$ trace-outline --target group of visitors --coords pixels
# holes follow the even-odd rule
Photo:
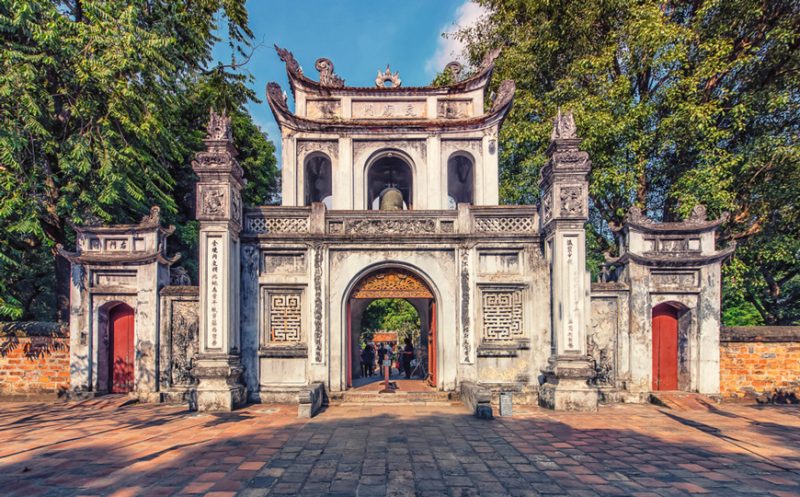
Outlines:
[[[372,342],[366,343],[361,353],[361,366],[362,376],[366,377],[370,377],[374,375],[383,376],[383,368],[388,367],[391,376],[392,368],[396,368],[400,374],[405,373],[406,378],[410,379],[414,367],[415,355],[415,350],[410,338],[406,338],[404,347],[396,349],[393,342],[380,343],[376,345]]]

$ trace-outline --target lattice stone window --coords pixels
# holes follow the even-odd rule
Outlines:
[[[523,299],[524,291],[523,287],[505,286],[489,286],[481,288],[481,305],[483,336],[483,341],[509,341],[522,337],[524,333],[523,324]]]
[[[278,218],[248,217],[245,228],[247,232],[254,233],[308,233],[308,218]]]
[[[303,293],[301,289],[265,288],[263,292],[264,317],[263,322],[265,328],[264,334],[266,343],[281,344],[286,344],[300,342],[303,336]]]
[[[474,226],[476,231],[485,233],[530,232],[534,230],[533,218],[529,217],[476,217]]]

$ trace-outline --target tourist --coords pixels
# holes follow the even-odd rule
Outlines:
[[[380,367],[379,374],[382,375],[383,373],[384,360],[386,355],[386,351],[385,344],[381,343],[380,343],[378,347],[377,354],[377,358],[378,366]]]
[[[370,352],[370,361],[368,365],[369,373],[370,378],[375,374],[376,368],[376,357],[377,353],[375,343],[371,341],[367,345],[369,346]]]
[[[411,369],[411,363],[414,357],[415,350],[410,338],[406,338],[405,342],[405,346],[402,355],[402,361],[403,369],[405,373],[406,379],[410,379],[412,370]]]
[[[361,353],[361,367],[362,377],[366,377],[371,375],[371,365],[374,361],[373,352],[369,344],[365,344],[365,345]]]

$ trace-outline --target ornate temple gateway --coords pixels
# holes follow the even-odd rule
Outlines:
[[[76,253],[65,253],[73,263],[71,335],[72,390],[79,392],[127,391],[145,400],[188,401],[199,410],[230,409],[246,401],[299,401],[313,388],[335,395],[350,389],[359,375],[358,358],[361,317],[370,301],[381,298],[404,298],[419,312],[421,325],[419,346],[430,385],[440,391],[457,391],[468,385],[493,393],[514,391],[516,403],[536,403],[558,409],[593,410],[600,401],[643,401],[652,390],[680,390],[714,394],[719,392],[720,263],[732,250],[716,250],[714,231],[721,221],[708,221],[701,205],[682,223],[653,223],[634,208],[618,231],[623,254],[605,267],[600,282],[591,283],[586,267],[585,223],[588,217],[588,178],[591,168],[569,113],[557,115],[541,181],[541,206],[498,206],[498,130],[513,101],[514,82],[503,81],[487,107],[486,90],[498,52],[490,53],[472,76],[461,78],[458,64],[447,66],[456,82],[446,87],[403,87],[398,72],[379,71],[374,87],[347,87],[326,58],[317,60],[318,82],[305,75],[291,53],[278,48],[289,77],[295,110],[277,83],[268,84],[267,97],[282,134],[282,206],[241,206],[242,171],[237,162],[228,118],[212,112],[204,149],[193,164],[198,177],[196,215],[200,225],[199,286],[191,286],[185,273],[169,272],[165,230],[159,226],[157,209],[139,225],[79,229]]]

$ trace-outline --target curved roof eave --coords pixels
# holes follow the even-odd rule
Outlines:
[[[456,131],[482,130],[496,125],[500,125],[512,106],[515,89],[514,81],[504,80],[498,90],[498,95],[490,111],[484,115],[465,119],[429,119],[408,121],[398,120],[334,120],[326,121],[316,120],[300,117],[289,110],[279,86],[275,83],[268,83],[267,100],[277,122],[281,125],[296,131],[309,131],[332,132],[360,130],[382,133],[396,132],[435,131],[443,132]]]

